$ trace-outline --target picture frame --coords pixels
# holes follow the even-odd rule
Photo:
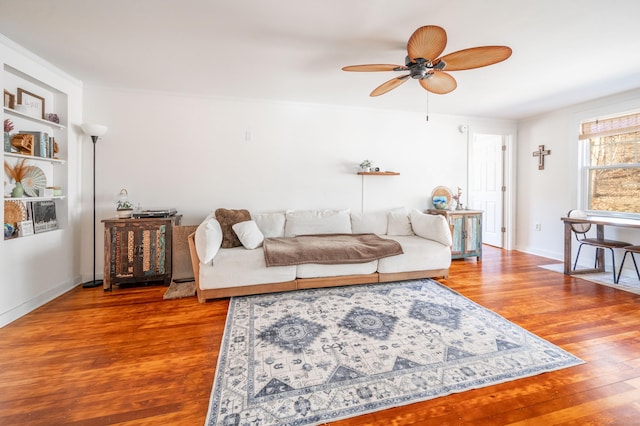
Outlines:
[[[36,201],[32,202],[32,217],[35,234],[53,230],[58,228],[57,221],[55,203],[53,200],[46,200],[44,201]]]
[[[15,105],[15,95],[8,91],[9,90],[4,89],[4,104],[3,102],[4,107],[11,108],[9,109],[14,109]]]
[[[18,87],[17,92],[17,98],[18,104],[24,105],[30,110],[39,110],[40,112],[38,118],[45,119],[45,99],[42,97]]]
[[[26,221],[22,221],[18,222],[18,224],[19,236],[22,237],[30,235],[34,235],[34,230],[33,221],[31,220],[24,220]]]

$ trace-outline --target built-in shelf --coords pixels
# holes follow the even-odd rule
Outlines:
[[[58,232],[63,231],[59,228],[55,228],[57,229],[54,229],[43,231],[36,233],[25,235],[20,236],[16,235],[13,236],[8,238],[5,238],[4,241],[23,240],[26,238],[28,238],[36,236],[40,236],[44,234],[48,234],[54,232]]]
[[[5,152],[4,154],[6,158],[7,157],[21,158],[38,161],[45,161],[50,162],[56,164],[64,164],[65,162],[66,161],[54,158],[43,157],[23,154]]]
[[[19,133],[32,133],[34,146],[39,143],[38,154],[42,151],[43,156],[21,150],[13,152],[3,152],[5,167],[15,165],[24,161],[28,167],[39,170],[44,180],[34,174],[34,186],[37,181],[37,187],[62,188],[66,183],[66,175],[68,174],[67,159],[51,158],[48,153],[53,150],[52,137],[63,153],[68,139],[68,130],[65,125],[44,119],[40,115],[4,106],[2,111],[4,119],[10,119]],[[11,214],[11,223],[16,229],[13,235],[4,240],[20,240],[25,237],[39,235],[50,231],[64,228],[67,222],[67,195],[53,195],[54,191],[47,191],[46,196],[28,196],[26,192],[22,197],[4,197],[5,221],[8,210]],[[56,105],[64,105],[58,111],[62,117],[68,116],[66,107],[68,99],[66,94],[20,71],[14,69],[4,64],[5,89],[19,91],[21,87],[27,87],[45,98],[51,111],[56,111]],[[37,244],[31,238],[29,244],[36,248]],[[5,188],[9,182],[5,175]],[[19,209],[19,214],[15,213]]]
[[[63,196],[40,197],[5,197],[4,200],[7,201],[18,201],[29,202],[40,201],[57,200],[61,200],[65,198],[64,194]]]
[[[383,176],[400,175],[400,173],[399,172],[383,171],[385,172],[380,171],[382,172],[358,172],[358,175],[378,175]]]
[[[58,123],[55,123],[51,121],[39,118],[34,117],[16,110],[8,107],[4,107],[4,113],[29,120],[33,122],[47,125],[61,130],[65,129],[65,126]]]

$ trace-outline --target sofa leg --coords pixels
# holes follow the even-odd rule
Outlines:
[[[204,298],[198,286],[196,284],[196,292],[197,298],[199,303],[204,303],[206,302],[206,298]]]

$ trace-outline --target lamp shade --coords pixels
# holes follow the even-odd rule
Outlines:
[[[108,129],[105,125],[93,124],[85,123],[81,125],[81,127],[84,133],[90,136],[100,136],[104,135],[107,131]]]

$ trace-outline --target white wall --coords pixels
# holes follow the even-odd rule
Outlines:
[[[585,208],[580,199],[579,158],[579,125],[582,120],[630,111],[637,110],[640,99],[640,89],[574,106],[518,122],[518,150],[517,219],[516,249],[559,260],[563,260],[563,224],[560,219],[567,214],[570,209]],[[636,244],[640,243],[640,232],[622,228],[607,227],[604,234],[608,238],[619,239]],[[542,144],[551,151],[551,155],[545,157],[545,170],[538,170],[537,164],[538,159],[531,155]],[[580,255],[580,264],[593,264],[593,251],[587,248],[586,253]],[[536,232],[534,224],[541,224],[542,230]],[[607,253],[606,262],[609,266],[611,257]],[[618,266],[622,256],[616,256]],[[632,262],[628,262],[628,266],[632,269]]]
[[[128,188],[131,200],[145,208],[176,207],[184,216],[183,224],[195,224],[217,207],[244,208],[254,211],[280,210],[288,208],[344,208],[371,210],[399,206],[428,208],[432,189],[439,185],[466,187],[467,135],[458,131],[460,123],[489,129],[504,127],[505,121],[431,115],[428,123],[423,114],[296,103],[210,98],[175,94],[142,92],[93,87],[83,91],[81,83],[0,35],[0,61],[68,94],[68,133],[65,195],[68,208],[60,222],[67,225],[57,231],[9,241],[0,240],[0,327],[93,277],[92,176],[92,143],[89,137],[81,133],[80,124],[86,122],[106,124],[110,131],[97,143],[97,242],[97,276],[101,279],[103,266],[103,229],[100,219],[115,216],[115,202],[121,188]],[[362,178],[356,174],[357,163],[369,158],[381,169],[401,172],[399,176]]]
[[[69,174],[69,181],[63,188],[69,208],[60,209],[59,223],[63,224],[62,228],[55,231],[7,241],[0,240],[0,327],[8,323],[74,287],[80,281],[80,187],[78,177],[80,172],[79,161],[79,137],[77,128],[82,118],[82,90],[81,83],[34,56],[6,38],[0,36],[0,64],[6,64],[31,76],[47,85],[54,87],[68,95],[69,106],[67,119],[69,128],[66,146],[61,147],[69,163],[60,168]],[[4,82],[4,71],[0,76],[0,84]],[[67,182],[65,177],[61,182]]]
[[[97,220],[115,216],[115,202],[121,188],[127,188],[131,200],[145,208],[175,208],[184,215],[183,224],[196,224],[217,207],[248,209],[254,211],[319,208],[349,208],[360,211],[362,201],[362,178],[356,174],[358,164],[366,158],[382,169],[400,172],[398,177],[369,176],[364,179],[364,210],[401,206],[430,208],[430,193],[436,185],[466,188],[466,165],[467,136],[458,130],[460,123],[489,127],[505,124],[501,121],[431,115],[428,123],[423,114],[374,109],[348,108],[324,105],[199,97],[184,95],[117,90],[111,88],[85,87],[84,115],[86,121],[108,125],[109,131],[97,144]],[[84,185],[84,197],[83,247],[91,247],[90,186]],[[102,270],[103,225],[98,222],[98,271]],[[91,252],[85,249],[82,266],[83,275],[88,278],[92,268]],[[91,178],[90,153],[87,149],[84,159],[83,180],[87,185]]]
[[[487,132],[518,128],[515,171],[517,178],[516,203],[516,249],[556,259],[562,259],[562,216],[578,204],[577,133],[579,120],[634,109],[640,98],[640,90],[563,109],[519,122],[431,114],[428,123],[424,114],[375,109],[350,108],[325,105],[214,98],[165,93],[155,93],[95,87],[82,88],[80,83],[3,38],[0,44],[0,59],[69,94],[68,189],[68,228],[38,237],[38,245],[29,244],[29,238],[0,243],[0,325],[5,324],[92,276],[92,145],[89,137],[79,134],[79,124],[85,121],[108,125],[110,131],[97,143],[97,277],[102,277],[103,244],[101,219],[115,216],[115,202],[121,188],[128,188],[131,200],[145,208],[176,207],[184,216],[183,224],[196,224],[216,207],[243,208],[255,211],[314,208],[344,208],[361,210],[363,179],[356,174],[358,163],[367,157],[383,170],[400,171],[401,175],[364,178],[364,210],[401,206],[427,208],[433,187],[440,185],[467,188],[467,135],[458,131],[461,124]],[[542,172],[537,169],[537,159],[531,155],[542,144],[552,151]],[[640,242],[640,234],[623,231],[625,239]],[[611,237],[621,238],[620,231],[608,231]],[[535,231],[535,223],[541,224],[543,230]]]

